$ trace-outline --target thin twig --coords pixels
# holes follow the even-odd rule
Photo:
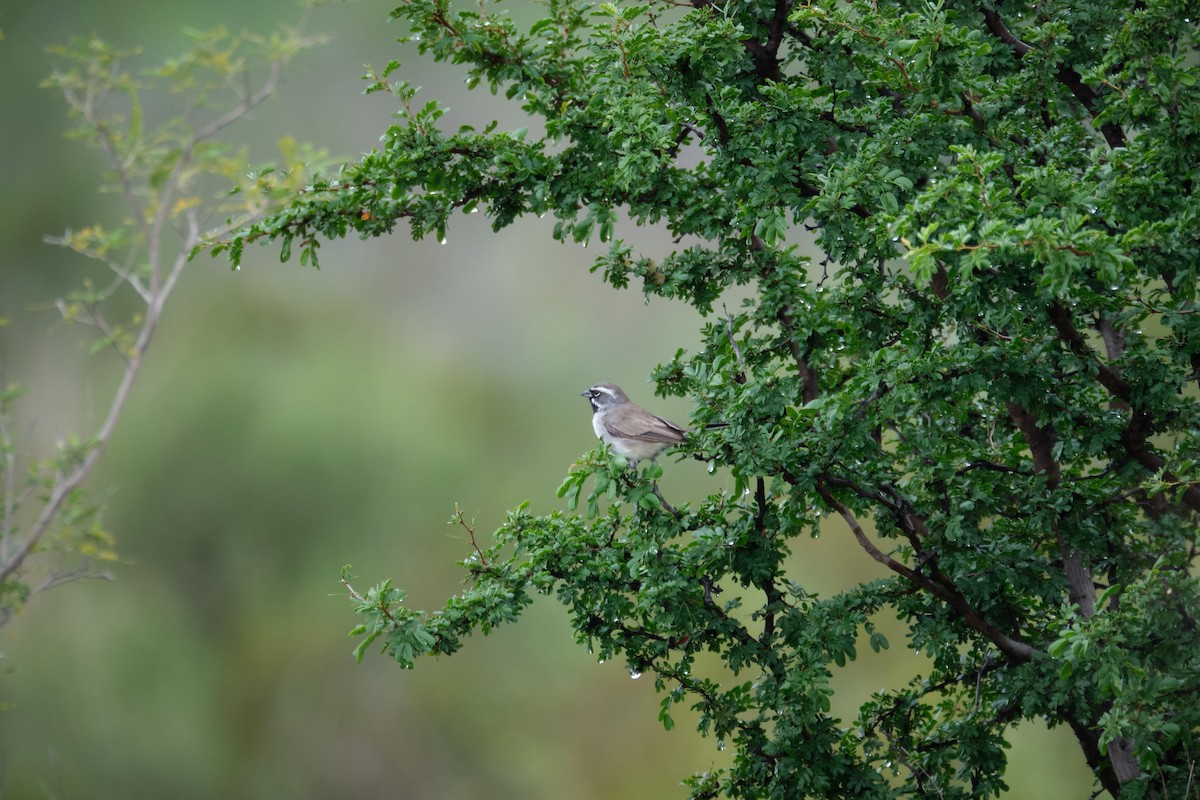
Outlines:
[[[367,599],[355,589],[346,578],[342,578],[341,582],[352,598],[359,603],[364,605],[368,603]],[[373,604],[394,627],[397,623],[384,602],[381,600]]]
[[[16,499],[15,475],[17,467],[16,452],[11,439],[6,403],[0,403],[0,448],[3,448],[4,467],[4,499],[3,518],[0,522],[0,563],[7,563],[8,553],[12,538]],[[0,372],[0,393],[5,391],[2,372]]]
[[[75,569],[50,575],[29,592],[31,596],[66,584],[86,579],[95,579],[109,581],[113,581],[115,576],[110,572],[95,572],[90,569],[90,563]]]
[[[483,567],[488,567],[489,563],[484,553],[477,543],[474,528],[466,522],[462,508],[456,502],[455,507],[455,516],[458,524],[467,532],[469,539],[471,545],[475,551]]]
[[[652,481],[652,491],[659,501],[664,509],[673,515],[677,519],[681,518],[681,513],[673,506],[669,503],[661,493],[658,486],[657,481]]]

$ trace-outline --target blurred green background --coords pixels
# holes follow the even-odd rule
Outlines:
[[[461,587],[457,560],[470,551],[460,530],[446,524],[458,502],[485,537],[523,499],[541,514],[562,506],[553,493],[572,461],[595,444],[582,388],[609,379],[663,414],[686,420],[684,401],[654,401],[645,376],[679,347],[694,348],[700,321],[683,305],[644,301],[639,291],[613,292],[587,271],[592,252],[552,242],[550,220],[526,220],[497,235],[479,215],[454,219],[447,243],[412,242],[403,230],[389,240],[325,246],[320,271],[279,264],[274,250],[253,249],[237,273],[204,256],[191,266],[175,294],[129,411],[92,489],[110,496],[109,520],[123,558],[113,582],[80,582],[41,596],[0,633],[7,672],[0,676],[0,764],[4,798],[664,798],[684,796],[679,778],[725,762],[714,741],[698,739],[682,717],[673,733],[661,730],[651,679],[632,681],[621,664],[600,664],[573,643],[565,613],[548,599],[535,604],[520,624],[468,642],[460,654],[406,672],[374,653],[356,666],[346,632],[357,622],[336,577],[348,562],[364,586],[389,576],[408,590],[413,607],[435,608]],[[96,193],[100,156],[60,136],[66,120],[62,101],[36,84],[52,67],[44,47],[89,32],[160,59],[184,48],[183,27],[265,30],[298,16],[292,0],[136,1],[0,4],[0,155],[4,180],[0,274],[0,354],[6,378],[29,385],[16,430],[35,447],[95,425],[119,366],[105,354],[87,357],[80,331],[59,329],[47,304],[96,268],[41,238],[97,221],[117,222],[112,200]],[[387,17],[390,4],[366,1],[318,8],[309,30],[332,35],[331,43],[303,56],[287,75],[281,92],[227,138],[252,144],[252,159],[270,159],[275,138],[289,133],[351,159],[374,146],[394,110],[386,97],[361,97],[363,65],[402,59],[401,76],[452,106],[445,124],[524,126],[518,110],[485,93],[467,94],[458,68],[423,61]],[[1091,782],[1069,735],[1026,724],[1014,738],[1011,784],[1015,797],[1087,797]],[[797,542],[796,579],[826,592],[880,573],[832,527],[822,539]],[[894,648],[883,657],[864,652],[839,678],[838,712],[848,719],[862,698],[914,669],[900,629],[884,623]],[[662,488],[669,498],[688,499],[730,483],[687,460],[667,463]],[[619,230],[651,255],[671,246],[661,231]]]

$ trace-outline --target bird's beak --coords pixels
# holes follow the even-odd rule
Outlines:
[[[589,394],[590,390],[584,390],[586,391],[580,393],[580,396],[587,397]]]

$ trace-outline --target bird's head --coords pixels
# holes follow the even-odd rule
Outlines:
[[[581,393],[590,403],[594,412],[598,412],[624,403],[628,403],[629,399],[619,387],[611,383],[598,383]]]

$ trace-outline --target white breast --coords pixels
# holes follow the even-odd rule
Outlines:
[[[594,412],[592,419],[593,429],[598,438],[603,442],[611,444],[612,438],[603,424],[602,419],[602,414],[599,412]]]

